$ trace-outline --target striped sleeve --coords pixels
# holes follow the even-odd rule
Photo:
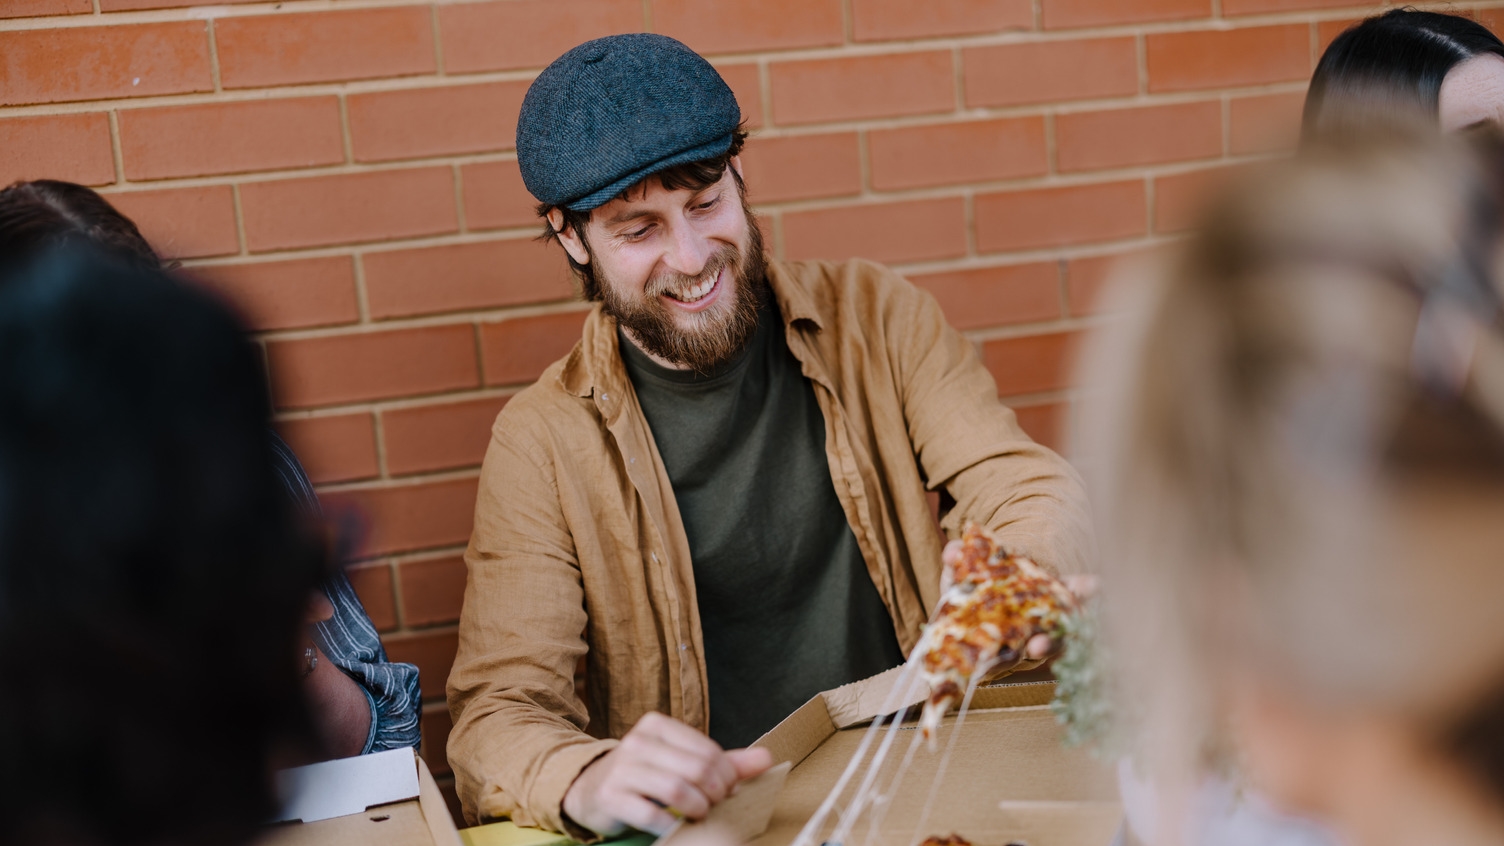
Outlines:
[[[343,570],[338,570],[324,586],[324,592],[335,610],[331,618],[313,626],[313,636],[319,647],[329,659],[363,688],[371,708],[371,726],[362,754],[418,745],[420,738],[418,717],[421,703],[417,667],[411,664],[389,662],[380,638]],[[299,507],[310,513],[320,513],[318,499],[311,483],[294,453],[273,431],[270,435],[275,465],[284,485]]]

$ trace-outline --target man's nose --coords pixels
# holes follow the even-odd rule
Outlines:
[[[711,240],[695,230],[693,227],[681,224],[673,227],[668,248],[663,258],[664,263],[673,271],[686,276],[694,277],[702,273],[713,251]]]

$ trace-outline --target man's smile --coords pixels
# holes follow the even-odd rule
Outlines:
[[[682,310],[696,312],[706,309],[717,300],[723,287],[723,283],[730,270],[729,264],[722,263],[720,269],[711,277],[699,279],[684,289],[665,291],[662,296]]]

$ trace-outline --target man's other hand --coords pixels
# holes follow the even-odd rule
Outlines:
[[[988,675],[988,679],[996,679],[1009,673],[1034,669],[1057,655],[1063,645],[1046,635],[1039,634],[1032,637],[1026,644],[1022,654],[1008,650],[998,656],[997,663]],[[941,578],[941,593],[947,591],[953,583],[953,570],[960,561],[963,545],[961,540],[952,540],[945,545],[942,554],[943,566]],[[1068,575],[1062,579],[1069,590],[1080,600],[1089,599],[1097,590],[1097,578],[1090,575]]]
[[[641,718],[615,748],[585,768],[570,787],[563,800],[563,812],[577,824],[604,837],[614,836],[628,827],[660,835],[675,823],[674,812],[691,820],[702,819],[713,806],[726,798],[738,782],[759,775],[773,764],[770,751],[758,748],[725,751],[702,733],[670,717],[652,711]]]

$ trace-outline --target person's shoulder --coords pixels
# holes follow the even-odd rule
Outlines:
[[[868,321],[879,316],[892,316],[913,308],[924,295],[920,289],[896,271],[878,262],[860,258],[853,258],[842,261],[811,260],[777,263],[790,284],[821,317],[838,320],[849,318],[859,321]]]

